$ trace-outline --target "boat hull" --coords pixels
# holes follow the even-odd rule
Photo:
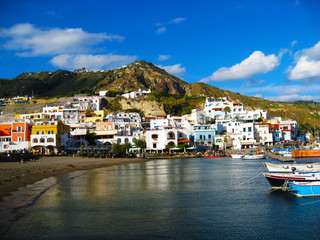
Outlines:
[[[237,154],[231,154],[231,157],[236,159],[240,159],[245,155]]]
[[[293,169],[297,171],[320,171],[320,164],[316,163],[309,163],[291,164],[281,164],[269,163],[265,163],[265,165],[270,173],[282,172],[283,173],[292,173]]]
[[[268,181],[272,188],[281,188],[285,186],[285,183],[290,181],[290,182],[294,181],[301,182],[305,182],[320,181],[320,175],[318,174],[311,174],[313,173],[307,174],[271,174],[263,173],[263,174]]]
[[[248,160],[253,160],[264,159],[267,157],[263,154],[259,155],[246,155],[242,157],[243,159]]]
[[[299,197],[309,197],[320,196],[320,182],[290,182],[289,184],[288,182],[289,192]]]
[[[291,151],[292,155],[292,157],[296,158],[311,157],[320,157],[320,149],[312,149],[310,150],[293,150]]]

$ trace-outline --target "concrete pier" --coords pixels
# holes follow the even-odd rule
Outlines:
[[[294,161],[294,158],[292,157],[287,156],[283,156],[279,154],[276,154],[272,152],[266,152],[266,156],[273,159],[278,160],[282,162],[290,162]]]

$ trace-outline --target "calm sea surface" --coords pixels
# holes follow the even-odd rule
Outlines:
[[[261,160],[245,160],[226,158],[207,159],[201,158],[188,159],[156,160],[144,163],[123,165],[100,169],[76,172],[46,179],[21,189],[5,200],[0,206],[9,212],[2,210],[1,219],[7,230],[1,239],[320,239],[320,198],[298,198],[281,191],[268,192],[272,189],[261,173],[266,171]]]

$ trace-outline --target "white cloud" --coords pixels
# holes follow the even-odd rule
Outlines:
[[[165,32],[167,32],[167,28],[165,27],[161,27],[157,29],[156,32],[157,34],[161,34]]]
[[[278,96],[266,97],[265,99],[272,101],[280,101],[284,102],[295,101],[303,100],[304,101],[320,101],[320,97],[319,96],[303,95],[302,96],[297,94],[292,94],[290,95],[284,95]]]
[[[299,41],[295,40],[291,42],[290,45],[292,47],[294,47],[298,42]]]
[[[296,64],[294,67],[290,67],[288,71],[288,79],[292,81],[297,81],[301,80],[305,81],[316,80],[320,80],[320,40],[316,45],[311,48],[307,49],[305,49],[295,54],[297,59]]]
[[[174,64],[176,65],[168,66],[163,66],[159,65],[158,67],[162,68],[163,69],[169,73],[176,76],[182,76],[185,72],[186,71],[185,67],[181,67],[181,64]]]
[[[277,85],[271,84],[266,86],[249,88],[241,88],[241,94],[247,95],[251,95],[262,97],[262,96],[266,99],[273,101],[293,101],[300,100],[319,101],[320,99],[319,95],[320,91],[320,84],[308,85]],[[239,89],[233,89],[234,92],[239,91]]]
[[[185,19],[187,18],[179,17],[178,17],[173,19],[168,22],[164,23],[158,23],[154,24],[159,28],[156,30],[156,34],[162,34],[166,32],[167,32],[167,27],[165,27],[171,24],[179,24],[187,20]]]
[[[171,56],[169,55],[162,55],[160,54],[158,58],[159,61],[164,61],[169,60]]]
[[[130,56],[114,55],[110,54],[102,55],[78,54],[80,55],[65,54],[54,57],[50,62],[50,63],[60,68],[71,70],[82,68],[84,68],[92,70],[113,69],[121,66],[126,65],[136,60],[138,58],[135,56]]]
[[[171,24],[172,23],[179,24],[187,20],[185,19],[187,18],[180,17],[178,17],[173,19],[168,23]]]
[[[246,81],[244,85],[242,86],[247,87],[248,87],[261,84],[265,82],[265,80],[262,80],[253,79]]]
[[[70,28],[66,29],[54,28],[42,29],[29,23],[24,23],[22,24],[18,24],[6,29],[0,29],[0,37],[8,38],[3,46],[8,49],[17,51],[17,54],[21,56],[29,56],[52,55],[68,53],[83,53],[89,51],[90,47],[102,42],[116,40],[121,41],[125,38],[119,35],[100,33],[89,33],[84,31],[80,28]]]
[[[201,80],[201,82],[218,81],[224,81],[240,79],[251,78],[254,74],[265,73],[271,71],[279,65],[279,58],[274,54],[268,55],[266,56],[263,52],[259,51],[254,51],[248,58],[244,60],[240,63],[233,66],[229,68],[223,67],[219,69],[210,76]]]

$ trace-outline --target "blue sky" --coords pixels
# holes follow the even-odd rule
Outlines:
[[[172,74],[190,83],[202,81],[217,87],[250,96],[255,96],[278,101],[308,100],[320,102],[320,0],[261,0],[243,1],[237,0],[213,1],[164,0],[124,1],[90,1],[12,0],[0,2],[0,78],[12,78],[23,72],[54,71],[61,69],[72,70],[84,67],[93,70],[112,69],[129,64],[137,60],[145,60],[165,69]]]

